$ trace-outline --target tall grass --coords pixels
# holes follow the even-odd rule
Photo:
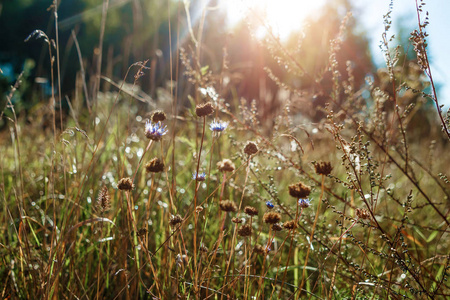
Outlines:
[[[0,167],[1,175],[0,293],[2,298],[45,299],[179,299],[380,299],[443,299],[449,297],[449,181],[447,177],[449,158],[448,122],[440,108],[424,44],[426,22],[422,21],[422,3],[417,3],[419,29],[411,35],[418,59],[409,63],[428,76],[433,94],[428,95],[408,84],[398,61],[400,54],[389,37],[390,15],[386,14],[382,48],[386,58],[387,74],[383,82],[368,81],[361,89],[353,84],[352,63],[347,64],[346,80],[342,79],[336,54],[341,45],[349,16],[344,18],[339,34],[330,42],[328,68],[332,76],[332,91],[317,83],[316,90],[327,94],[326,117],[316,124],[294,111],[294,96],[279,99],[279,108],[270,124],[261,116],[257,102],[221,95],[229,58],[225,54],[220,72],[216,75],[202,64],[203,19],[197,28],[190,28],[192,42],[170,59],[171,81],[166,92],[170,102],[148,102],[135,91],[148,70],[148,60],[131,65],[120,84],[108,79],[118,89],[105,93],[99,88],[101,64],[97,65],[97,84],[90,96],[93,106],[86,110],[79,97],[65,98],[71,110],[64,117],[61,108],[62,96],[51,95],[52,126],[48,127],[37,121],[45,117],[36,112],[31,123],[16,115],[12,98],[21,80],[12,88],[3,114],[9,129],[2,132]],[[318,74],[308,74],[297,56],[288,49],[270,32],[262,42],[282,66],[288,65],[292,75],[319,79]],[[429,135],[418,138],[411,122],[427,98],[435,103],[441,123],[434,123]],[[36,32],[49,46],[51,69],[58,70],[51,82],[59,86],[59,54],[54,57],[52,42],[44,33]],[[267,67],[268,76],[284,90],[296,95],[307,93],[280,79]],[[181,97],[186,92],[172,89],[179,80],[193,87],[187,106]],[[405,93],[414,93],[414,102],[405,101]],[[361,95],[363,91],[369,92],[369,106]],[[107,16],[108,1],[104,1],[103,19]],[[102,42],[105,19],[99,37]],[[178,18],[184,19],[179,8]],[[53,8],[57,16],[57,2]]]

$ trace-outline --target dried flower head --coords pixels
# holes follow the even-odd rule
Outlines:
[[[299,199],[298,202],[299,207],[304,208],[308,208],[310,205],[310,200],[308,199]]]
[[[246,224],[246,225],[241,226],[238,230],[237,232],[239,236],[245,237],[250,236],[252,233],[252,226],[251,228],[250,224]]]
[[[195,210],[196,213],[199,213],[203,211],[203,207],[201,206],[197,206]]]
[[[244,149],[244,153],[248,155],[252,155],[257,153],[258,152],[258,148],[255,142],[249,142],[245,145]]]
[[[264,222],[270,224],[274,224],[280,222],[281,218],[281,215],[279,213],[273,212],[268,212],[264,214],[263,219]]]
[[[356,216],[361,219],[369,219],[370,217],[370,213],[365,209],[356,208]]]
[[[253,250],[256,253],[260,255],[265,255],[266,251],[265,253],[265,248],[259,244],[256,244]]]
[[[209,250],[208,249],[206,246],[202,244],[199,249],[200,251],[200,252],[204,253],[208,253]]]
[[[243,219],[238,218],[234,217],[232,219],[233,224],[234,223],[239,224],[243,222]]]
[[[215,111],[211,102],[207,102],[207,103],[197,105],[196,108],[196,113],[198,117],[202,117],[210,115]]]
[[[237,211],[237,207],[235,203],[233,201],[229,200],[221,200],[219,204],[221,210],[225,211],[226,212],[235,212]]]
[[[156,123],[152,123],[147,120],[144,131],[146,137],[154,141],[159,141],[162,137],[164,135],[168,132],[167,127],[168,126],[163,126],[161,122]]]
[[[137,232],[136,235],[140,237],[146,235],[148,231],[146,231],[148,230],[144,228],[140,228]]]
[[[289,221],[284,222],[283,227],[286,229],[291,230],[296,228],[297,227],[295,221],[293,220]]]
[[[158,110],[154,111],[151,117],[152,122],[154,123],[161,122],[165,121],[167,117],[165,113],[161,110]]]
[[[206,179],[206,173],[203,172],[199,174],[196,173],[198,172],[194,172],[192,178],[193,180],[200,181],[205,181]]]
[[[109,193],[108,192],[108,188],[105,186],[103,186],[98,196],[97,205],[101,211],[102,212],[108,211],[109,210],[111,206]]]
[[[229,159],[223,159],[223,160],[217,163],[217,168],[218,166],[219,171],[224,172],[233,172],[235,169],[235,164]]]
[[[131,191],[134,187],[134,186],[133,182],[131,178],[124,178],[120,179],[117,185],[117,188],[120,190]]]
[[[173,227],[177,225],[178,224],[180,224],[183,220],[183,218],[179,215],[178,214],[176,215],[171,217],[171,219],[169,221],[169,225]]]
[[[146,172],[149,173],[156,173],[164,171],[164,166],[165,168],[164,162],[160,159],[155,157],[145,165]]]
[[[244,208],[244,212],[248,215],[250,216],[254,216],[258,215],[258,211],[255,207],[247,206]]]
[[[298,183],[289,185],[288,190],[289,188],[289,193],[292,197],[299,198],[307,198],[309,195],[311,191],[311,187],[304,184],[305,183],[299,182]]]
[[[317,163],[314,164],[315,170],[316,173],[320,175],[324,175],[326,176],[330,174],[333,168],[332,167],[330,162],[322,162],[324,161]]]
[[[210,130],[214,132],[220,132],[224,131],[227,127],[228,126],[228,122],[225,122],[213,120],[214,121],[210,123]]]
[[[284,227],[279,224],[277,222],[275,225],[274,223],[271,227],[273,231],[281,231],[283,228]]]
[[[274,204],[270,201],[268,201],[267,200],[266,205],[268,209],[273,209],[274,208]]]

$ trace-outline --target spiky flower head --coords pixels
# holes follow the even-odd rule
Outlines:
[[[243,223],[243,219],[238,218],[234,217],[232,218],[232,222],[238,224]]]
[[[305,183],[299,182],[298,183],[289,185],[288,190],[289,188],[289,193],[292,197],[299,198],[307,198],[309,195],[311,191],[311,187],[304,184]]]
[[[223,159],[223,160],[217,163],[217,168],[218,166],[219,171],[224,172],[233,172],[235,169],[235,164],[229,159]]]
[[[326,176],[330,174],[333,168],[330,162],[322,162],[324,161],[317,163],[314,164],[315,170],[316,173],[320,175],[324,175]]]
[[[286,229],[291,230],[296,228],[297,227],[295,221],[293,220],[289,221],[284,222],[283,227]]]
[[[271,226],[271,227],[273,231],[281,231],[283,228],[280,224],[276,223]]]
[[[210,130],[214,132],[220,132],[224,131],[227,127],[228,126],[228,122],[223,122],[219,120],[220,121],[212,120],[214,121],[210,123]]]
[[[298,202],[299,207],[304,208],[308,208],[310,205],[310,200],[308,199],[299,199]]]
[[[146,172],[149,173],[156,173],[161,172],[163,171],[165,166],[163,161],[160,159],[155,157],[145,165]]]
[[[162,122],[167,118],[165,113],[161,110],[157,110],[155,111],[154,111],[151,118],[153,123]]]
[[[274,204],[270,201],[267,201],[266,204],[267,208],[272,209],[274,208]]]
[[[207,173],[203,172],[199,174],[196,173],[198,172],[194,172],[192,178],[193,180],[200,181],[205,181],[206,179],[206,174]]]
[[[177,215],[171,217],[171,219],[169,221],[169,225],[173,227],[177,225],[178,224],[182,223],[183,219],[180,215],[177,214]]]
[[[273,212],[266,212],[263,217],[263,221],[268,224],[274,224],[280,222],[281,218],[281,215],[279,213]]]
[[[131,178],[124,178],[120,179],[117,185],[117,188],[120,190],[131,191],[134,187],[134,186],[133,182]]]
[[[370,217],[370,213],[365,209],[356,208],[356,211],[355,211],[358,218],[363,219],[369,219]]]
[[[258,148],[256,144],[256,143],[249,141],[244,148],[244,153],[248,155],[252,155],[257,153],[258,152]]]
[[[214,112],[214,109],[211,102],[207,102],[207,103],[197,105],[196,108],[196,114],[198,117],[202,117],[210,115]]]
[[[244,212],[248,215],[252,217],[253,216],[259,215],[258,214],[258,210],[254,207],[250,206],[247,206],[244,208]]]
[[[145,129],[144,131],[147,138],[155,141],[159,141],[162,137],[164,135],[168,132],[167,127],[168,126],[163,126],[161,122],[153,123],[147,120],[145,125]]]
[[[229,200],[223,200],[219,202],[219,205],[220,209],[226,212],[235,212],[237,211],[237,207],[235,203],[233,201]]]

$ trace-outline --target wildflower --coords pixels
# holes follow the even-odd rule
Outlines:
[[[253,142],[248,142],[244,148],[244,153],[248,155],[252,155],[257,153],[258,152],[258,148],[256,144]]]
[[[274,208],[274,204],[270,201],[267,201],[266,204],[267,208],[272,209]]]
[[[310,205],[310,200],[308,199],[299,199],[298,202],[299,207],[304,208],[308,208]]]
[[[237,207],[235,203],[233,201],[229,200],[221,200],[219,204],[221,210],[225,211],[226,212],[235,212],[237,211]]]
[[[169,225],[173,227],[182,222],[183,220],[183,218],[179,215],[175,215],[174,217],[173,215],[169,221]]]
[[[210,130],[214,132],[221,132],[225,130],[227,128],[228,124],[227,122],[223,122],[214,120],[214,121],[210,123]]]
[[[149,123],[148,119],[145,125],[145,136],[150,139],[155,141],[159,141],[162,137],[164,135],[168,132],[167,127],[168,126],[163,126],[161,122],[156,123],[154,124],[150,122]]]
[[[206,177],[206,173],[204,172],[203,172],[199,174],[196,173],[198,172],[194,172],[193,175],[192,179],[194,180],[201,181],[205,181]]]
[[[233,162],[229,159],[223,159],[223,160],[217,163],[217,168],[218,166],[219,171],[224,172],[232,172],[235,170],[235,166]]]
[[[271,228],[272,228],[273,231],[280,231],[284,228],[279,224],[275,223],[276,224],[273,224]]]
[[[289,185],[289,193],[292,197],[299,198],[307,198],[309,195],[311,191],[311,187],[304,184],[305,183],[299,182],[298,183]]]
[[[243,237],[250,236],[252,233],[252,227],[248,224],[242,226],[238,229],[237,233],[239,233],[237,234]]]
[[[244,208],[244,212],[248,215],[252,217],[253,216],[254,216],[258,215],[258,211],[255,207],[247,206]]]
[[[263,219],[264,222],[269,224],[273,224],[278,223],[281,219],[281,215],[279,213],[273,212],[268,212],[264,214]]]
[[[151,172],[154,173],[162,172],[163,171],[165,166],[162,160],[158,158],[155,157],[145,165],[146,172],[149,173]]]
[[[196,113],[198,117],[202,117],[207,116],[213,113],[214,111],[214,109],[211,102],[207,102],[207,103],[197,105],[196,108]]]
[[[117,188],[120,190],[131,191],[134,187],[134,186],[133,182],[131,178],[124,178],[120,179],[117,185]]]
[[[103,213],[104,212],[110,209],[110,198],[107,187],[105,186],[104,185],[101,191],[100,191],[98,196],[97,205],[100,209]]]
[[[330,162],[320,162],[314,164],[315,170],[316,173],[320,175],[325,175],[325,176],[330,174],[333,168]]]
[[[154,111],[151,118],[153,123],[161,122],[165,120],[167,118],[165,113],[161,110],[157,110],[155,111]]]
[[[296,225],[294,220],[290,220],[292,221],[286,221],[283,225],[284,228],[290,230],[291,230],[296,228]]]

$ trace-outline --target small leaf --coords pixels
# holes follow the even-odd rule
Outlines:
[[[206,66],[205,66],[201,68],[201,72],[202,76],[206,75],[207,71],[208,73],[209,67],[207,64]]]
[[[426,241],[428,243],[435,239],[436,235],[437,237],[438,231],[433,231],[430,235]]]

